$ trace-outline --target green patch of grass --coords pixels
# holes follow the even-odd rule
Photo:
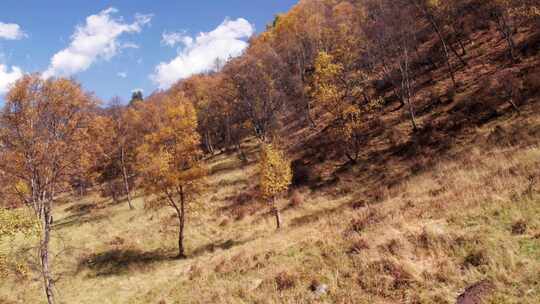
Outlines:
[[[519,243],[520,253],[526,256],[535,260],[540,261],[540,239],[530,238],[526,238],[528,239],[523,239],[519,240]]]

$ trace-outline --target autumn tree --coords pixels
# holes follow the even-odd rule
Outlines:
[[[519,102],[522,98],[523,84],[523,80],[519,77],[519,73],[517,69],[506,69],[497,73],[490,78],[488,83],[484,86],[491,91],[494,96],[508,102],[509,106],[518,113],[520,113]]]
[[[415,74],[412,68],[412,64],[419,55],[416,51],[418,44],[416,34],[418,30],[416,22],[414,9],[407,0],[392,1],[386,0],[381,1],[377,0],[372,1],[366,1],[370,16],[364,27],[364,32],[369,42],[368,51],[374,63],[380,66],[385,75],[387,80],[391,83],[395,93],[398,97],[402,107],[406,105],[413,130],[418,130],[418,125],[416,119],[416,115],[413,103],[416,91],[414,87],[415,79]]]
[[[11,191],[17,195],[17,199],[30,207],[40,224],[40,234],[39,254],[42,274],[46,296],[49,303],[55,303],[54,284],[49,263],[49,248],[53,219],[53,207],[58,194],[68,190],[71,177],[76,171],[80,156],[78,152],[79,142],[85,139],[88,126],[87,121],[88,111],[94,107],[94,101],[85,94],[78,83],[65,79],[55,79],[43,80],[40,75],[27,75],[18,81],[6,96],[6,102],[0,116],[0,169],[3,173],[0,178],[5,179]]]
[[[248,115],[242,111],[237,111],[241,103],[237,89],[234,85],[234,81],[230,78],[228,74],[221,73],[214,76],[215,80],[215,86],[213,87],[211,97],[213,101],[213,111],[220,114],[213,114],[217,119],[219,128],[224,132],[221,136],[222,140],[222,145],[236,150],[239,157],[243,162],[247,162],[247,157],[242,146],[242,141],[251,134],[251,130]]]
[[[97,175],[95,179],[101,190],[101,196],[111,196],[114,202],[118,202],[121,192],[122,192],[116,179],[121,175],[115,152],[117,146],[114,140],[116,135],[113,128],[114,123],[110,116],[106,112],[93,116],[90,122],[90,135],[94,142],[93,165],[90,171]]]
[[[491,0],[488,5],[488,9],[500,33],[501,33],[507,44],[508,55],[512,61],[516,61],[514,34],[521,22],[535,19],[540,20],[540,4],[535,0]]]
[[[155,129],[144,137],[144,142],[137,150],[137,167],[142,179],[142,186],[148,194],[155,195],[157,199],[147,206],[153,208],[167,205],[175,210],[178,220],[178,258],[185,258],[184,237],[185,225],[188,211],[195,208],[193,197],[197,192],[206,171],[201,162],[200,136],[197,132],[197,115],[193,105],[182,95],[174,97],[165,97],[159,105],[159,118],[155,123]]]
[[[440,39],[445,39],[444,42],[448,42],[448,47],[463,66],[469,65],[464,57],[467,52],[465,45],[466,40],[470,39],[469,35],[471,34],[476,18],[471,18],[472,16],[470,9],[470,2],[461,0],[457,1],[423,0],[415,0],[422,3],[428,9],[427,13],[432,15],[427,17],[433,20],[431,24],[435,31],[439,31],[441,35],[437,34]],[[459,52],[454,44],[457,44],[461,51]],[[440,29],[434,29],[435,25]]]
[[[262,144],[259,165],[260,182],[259,180],[260,189],[263,199],[270,201],[273,212],[275,216],[277,229],[279,229],[282,225],[281,215],[278,207],[276,204],[276,197],[280,194],[287,190],[291,183],[292,179],[292,172],[290,162],[282,151],[271,144]]]
[[[128,205],[130,209],[134,209],[132,202],[131,187],[132,181],[135,174],[136,149],[140,140],[138,140],[141,134],[137,134],[135,126],[138,117],[131,112],[135,111],[132,108],[137,101],[133,102],[130,107],[123,106],[121,101],[117,96],[111,100],[106,115],[101,122],[108,127],[104,130],[104,134],[103,151],[110,169],[118,174],[112,174],[109,178],[113,178],[117,175],[121,178]]]
[[[437,0],[409,0],[411,4],[415,6],[421,13],[421,14],[428,22],[433,30],[436,34],[441,44],[444,53],[444,57],[452,82],[454,87],[456,87],[455,71],[450,59],[449,49],[453,46],[450,44],[448,44],[442,24],[438,17],[438,12],[443,10],[442,2]],[[460,55],[453,48],[454,53],[461,62],[466,65],[464,61]]]
[[[313,98],[317,101],[317,105],[325,112],[330,114],[331,119],[330,126],[331,137],[337,141],[337,146],[342,147],[344,153],[351,162],[356,163],[361,147],[362,135],[360,131],[362,115],[362,111],[366,111],[369,107],[371,103],[367,97],[362,98],[365,94],[364,89],[365,83],[368,79],[366,74],[360,70],[354,69],[347,69],[343,63],[336,62],[333,56],[325,52],[321,52],[315,62],[315,69],[312,92]]]
[[[285,67],[281,58],[272,47],[270,42],[272,38],[269,34],[259,37],[257,40],[253,40],[251,45],[243,57],[231,62],[224,70],[228,78],[231,79],[236,89],[238,98],[238,110],[243,112],[250,124],[256,137],[263,141],[269,140],[277,128],[278,120],[278,116],[283,107],[287,89],[286,80],[283,76],[285,73]]]
[[[198,131],[201,135],[205,152],[212,154],[218,150],[231,148],[238,145],[236,139],[234,126],[237,118],[241,116],[241,111],[235,111],[236,99],[236,91],[232,82],[222,73],[216,73],[209,75],[195,75],[179,83],[176,87],[171,90],[171,94],[177,94],[181,92],[192,102],[196,109],[198,117]]]
[[[295,6],[288,12],[277,17],[271,29],[273,37],[272,42],[273,47],[287,65],[287,71],[289,92],[288,97],[293,106],[298,107],[304,113],[307,122],[314,126],[316,125],[313,115],[313,105],[310,97],[305,90],[309,83],[314,61],[319,51],[330,47],[324,31],[330,28],[326,19],[332,6],[322,1],[303,1]]]
[[[199,134],[201,134],[204,148],[207,153],[213,154],[217,146],[219,145],[221,126],[220,116],[216,109],[217,102],[212,97],[212,93],[215,87],[215,82],[213,76],[203,75],[195,75],[181,82],[178,93],[171,89],[171,94],[178,94],[182,91],[187,98],[191,101],[197,110],[198,130]]]

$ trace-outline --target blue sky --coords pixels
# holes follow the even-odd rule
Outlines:
[[[176,80],[215,66],[216,58],[229,58],[241,53],[250,35],[264,31],[266,24],[271,22],[276,14],[288,11],[297,1],[292,0],[264,1],[235,0],[159,1],[95,1],[54,0],[46,1],[20,1],[4,0],[0,5],[0,95],[4,94],[10,84],[24,73],[41,72],[47,76],[70,76],[81,82],[86,90],[95,92],[97,96],[105,100],[117,95],[127,100],[134,89],[143,89],[145,96],[158,88],[166,88]]]

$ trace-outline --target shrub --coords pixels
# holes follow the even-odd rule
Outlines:
[[[121,246],[125,244],[125,239],[119,236],[117,236],[114,238],[109,243],[109,245],[114,246]]]
[[[520,235],[525,233],[527,229],[527,223],[523,220],[519,220],[514,223],[513,223],[511,228],[512,234],[516,235]]]
[[[367,206],[367,202],[364,200],[358,200],[360,201],[355,201],[349,204],[352,209],[359,209],[363,208]]]
[[[399,252],[403,246],[397,239],[391,239],[391,240],[384,244],[380,246],[380,248],[383,252],[387,252],[391,254],[392,255],[398,255]]]
[[[296,278],[292,275],[285,271],[283,271],[278,274],[275,278],[276,285],[278,290],[281,291],[289,289],[295,287],[296,283]]]
[[[486,265],[488,263],[488,259],[487,255],[484,250],[477,250],[479,251],[474,251],[469,253],[464,259],[463,264],[463,266],[468,267],[472,267],[470,266],[477,267],[482,265]]]
[[[349,250],[349,254],[357,254],[361,252],[369,249],[370,247],[366,240],[362,239],[359,239],[352,244]]]
[[[351,221],[350,226],[351,230],[355,232],[359,233],[363,231],[369,226],[379,222],[383,219],[382,215],[375,209],[371,209],[362,212],[355,218]]]
[[[372,294],[385,297],[391,297],[393,298],[402,297],[406,291],[415,281],[414,276],[402,266],[392,261],[386,259],[382,259],[365,265],[360,270],[358,282],[362,289]]]

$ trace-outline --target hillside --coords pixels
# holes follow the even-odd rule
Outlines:
[[[209,160],[213,173],[201,202],[206,202],[200,216],[188,219],[194,223],[188,230],[188,260],[175,260],[175,223],[169,211],[150,213],[143,208],[144,197],[135,198],[135,211],[130,211],[125,204],[114,204],[95,196],[73,199],[57,207],[53,251],[64,253],[53,260],[58,278],[59,299],[66,303],[94,303],[98,297],[105,303],[302,303],[391,303],[395,302],[453,303],[458,294],[473,283],[487,279],[495,284],[490,303],[536,303],[540,297],[538,282],[540,270],[540,206],[535,179],[540,163],[540,148],[535,145],[527,147],[504,147],[480,150],[476,148],[408,175],[390,189],[381,190],[377,201],[363,194],[381,189],[358,177],[366,173],[360,167],[340,178],[344,181],[323,190],[300,189],[303,199],[299,206],[291,207],[288,199],[283,199],[285,228],[277,232],[266,207],[247,196],[253,186],[254,164],[241,167],[235,156],[221,155]],[[28,278],[11,277],[1,285],[3,303],[37,303],[41,301],[41,281],[31,273],[38,270],[33,268]],[[487,137],[499,126],[509,127],[507,119],[495,121],[477,130],[479,136]],[[519,122],[531,129],[540,129],[540,118],[528,115]],[[327,284],[328,293],[319,297],[309,290],[312,284]],[[22,246],[16,251],[32,265],[31,253]]]
[[[514,35],[518,61],[506,59],[506,42],[494,27],[474,28],[463,47],[464,66],[454,56],[451,63],[455,68],[455,87],[443,59],[414,63],[414,106],[417,130],[413,130],[406,104],[402,104],[387,75],[369,77],[371,93],[383,102],[363,114],[362,124],[355,130],[361,147],[354,161],[345,156],[331,128],[333,116],[322,107],[313,109],[315,123],[310,125],[297,104],[277,113],[274,141],[284,148],[293,165],[294,176],[290,190],[276,200],[285,225],[277,231],[270,204],[260,198],[258,159],[261,139],[255,133],[238,137],[238,144],[227,148],[216,141],[213,148],[204,135],[213,132],[221,139],[222,125],[199,125],[206,151],[203,162],[209,171],[196,206],[187,216],[185,244],[187,259],[177,259],[177,217],[171,208],[149,208],[156,196],[147,194],[141,185],[132,192],[133,211],[128,207],[126,196],[119,200],[104,195],[98,184],[90,187],[87,194],[65,193],[54,206],[51,245],[51,258],[57,301],[61,303],[471,303],[540,303],[540,84],[539,28],[533,23],[520,27]],[[11,243],[0,244],[21,264],[2,278],[0,285],[0,303],[45,303],[40,267],[35,260],[35,241],[19,236]],[[148,98],[148,104],[184,89],[187,97],[204,95],[186,81]],[[433,32],[419,43],[417,59],[431,58],[438,40]],[[505,96],[508,85],[519,88],[519,98]],[[209,82],[226,76],[216,75],[197,76]],[[202,98],[193,104],[202,109],[206,100]],[[418,33],[430,27],[420,22]]]

